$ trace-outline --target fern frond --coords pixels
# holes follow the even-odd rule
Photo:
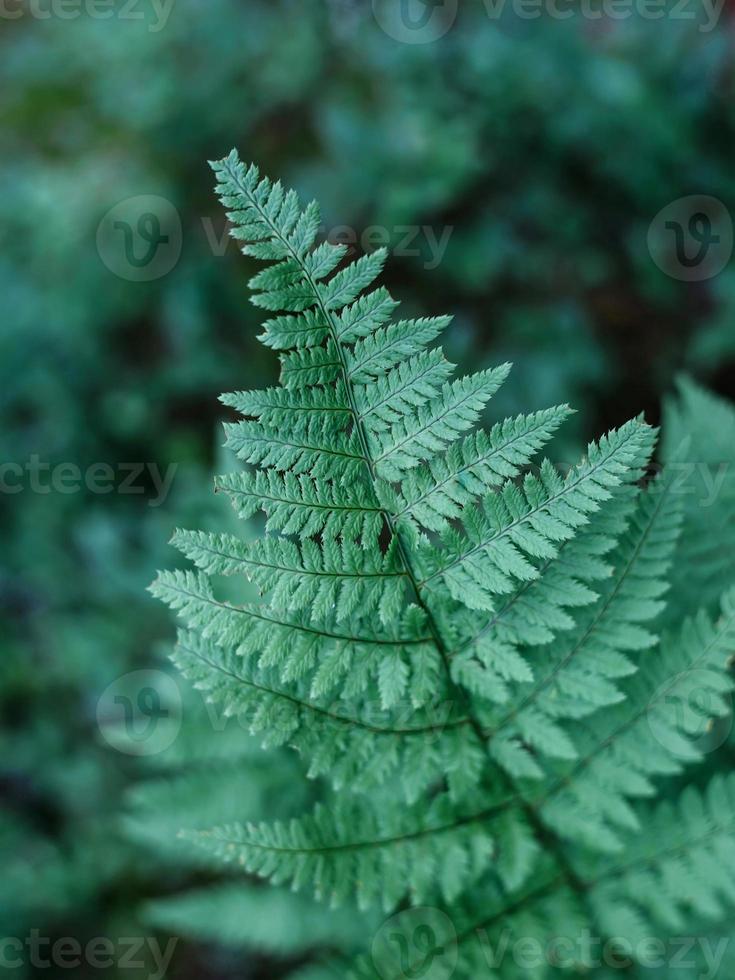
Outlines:
[[[720,615],[714,624],[705,612],[685,622],[678,636],[666,636],[657,655],[644,657],[640,671],[620,686],[625,699],[607,711],[597,714],[575,733],[576,762],[557,775],[555,786],[544,794],[541,814],[560,836],[583,840],[591,849],[620,849],[619,829],[640,829],[637,817],[627,799],[654,795],[652,777],[679,773],[685,764],[697,763],[703,756],[696,743],[711,721],[730,712],[730,696],[735,684],[728,668],[735,642],[735,589],[722,596]]]
[[[657,433],[638,418],[603,436],[567,475],[535,457],[568,414],[566,405],[476,429],[509,369],[506,364],[458,380],[441,350],[430,346],[450,321],[445,317],[390,322],[397,304],[377,281],[386,257],[382,250],[347,264],[344,249],[317,241],[319,210],[241,163],[234,153],[214,165],[219,191],[245,254],[274,263],[251,278],[256,305],[271,312],[260,339],[281,354],[281,384],[261,392],[236,392],[223,398],[243,419],[227,426],[228,444],[247,465],[246,471],[216,480],[242,518],[265,511],[265,534],[252,544],[230,535],[177,531],[173,541],[201,571],[162,573],[152,590],[179,611],[187,627],[173,656],[182,671],[211,700],[242,721],[265,745],[295,747],[320,785],[321,805],[287,824],[246,824],[238,817],[196,827],[191,840],[214,857],[271,880],[313,889],[335,905],[355,895],[362,906],[428,902],[457,918],[458,977],[484,975],[466,940],[475,928],[545,936],[556,915],[588,927],[598,921],[596,898],[612,879],[601,850],[625,861],[643,813],[639,801],[699,754],[694,713],[680,720],[669,697],[689,698],[693,671],[703,672],[712,716],[723,715],[732,685],[725,666],[732,649],[734,595],[726,591],[718,620],[706,615],[713,568],[727,586],[723,556],[709,568],[702,612],[659,641],[658,621],[677,617],[677,591],[669,613],[663,603],[682,521],[682,503],[667,472],[645,491],[639,488]],[[212,577],[243,574],[257,584],[262,601],[241,606],[219,598]],[[687,513],[683,540],[690,542],[700,524]]]
[[[161,573],[151,587],[151,592],[177,610],[190,629],[199,630],[205,638],[214,637],[218,643],[230,645],[243,657],[253,658],[260,668],[276,668],[282,681],[288,683],[297,678],[312,677],[312,688],[324,695],[338,690],[345,698],[356,698],[366,690],[372,678],[378,680],[384,707],[398,703],[409,689],[409,680],[413,681],[409,696],[417,703],[431,699],[440,664],[433,637],[427,633],[424,614],[415,607],[408,607],[403,615],[383,628],[374,622],[348,621],[338,626],[317,622],[306,612],[279,613],[266,604],[241,606],[217,600],[208,577],[202,574],[178,571]]]
[[[573,954],[565,958],[568,970],[583,972],[591,965],[591,956],[579,948],[578,937],[587,931],[591,934],[592,920],[584,913],[578,896],[559,882],[547,866],[532,886],[525,888],[512,901],[497,884],[486,883],[453,905],[404,911],[391,917],[377,933],[370,952],[341,970],[348,980],[400,980],[407,976],[418,976],[429,967],[436,976],[458,977],[462,980],[525,980],[528,976],[549,977],[557,972],[549,961],[549,937],[554,937],[555,946]],[[533,951],[540,951],[540,956],[533,957]],[[433,936],[431,945],[424,940]]]
[[[508,479],[516,477],[521,470],[551,437],[570,412],[567,405],[499,422],[487,433],[479,431],[468,436],[461,442],[451,446],[446,455],[433,458],[426,465],[407,474],[402,483],[395,505],[396,521],[411,520],[428,530],[439,531],[446,529],[450,520],[460,517],[462,508]]]
[[[420,585],[425,590],[445,589],[456,599],[473,608],[493,611],[496,597],[511,593],[523,582],[537,577],[537,569],[529,559],[547,560],[557,556],[559,544],[573,537],[576,532],[611,494],[630,471],[648,437],[645,426],[632,422],[588,448],[588,458],[571,472],[565,480],[545,461],[538,476],[527,475],[521,487],[509,481],[500,492],[486,497],[481,506],[464,508],[461,533],[447,532],[443,538],[444,549],[425,547],[420,556],[423,574]]]
[[[348,950],[359,946],[364,928],[349,912],[334,912],[326,919],[321,908],[307,898],[281,890],[265,888],[239,882],[227,882],[208,888],[201,888],[171,897],[146,903],[142,910],[143,918],[153,926],[176,935],[193,937],[201,941],[282,955],[302,954],[318,946]]]
[[[510,369],[510,364],[442,385],[440,395],[422,403],[411,412],[403,412],[388,428],[373,432],[368,425],[368,447],[377,476],[389,481],[399,481],[405,471],[417,466],[419,462],[430,458],[456,440],[460,434],[475,425],[487,403],[505,379]]]
[[[612,858],[589,865],[585,870],[594,884],[589,896],[598,920],[609,934],[626,935],[633,942],[662,928],[674,934],[686,928],[693,912],[701,921],[716,922],[735,910],[735,777],[718,775],[711,780],[703,794],[692,785],[685,789],[676,803],[664,802],[640,815],[648,833],[627,836],[624,859]]]
[[[470,670],[478,684],[483,683],[479,669],[487,673],[486,691],[478,688],[476,693],[501,703],[509,699],[505,687],[496,685],[497,673],[492,670],[493,651],[499,649],[525,652],[523,648],[550,644],[556,637],[574,628],[577,611],[596,601],[599,588],[613,573],[609,558],[621,536],[625,533],[635,507],[637,488],[628,484],[613,490],[611,499],[601,505],[592,523],[584,525],[573,538],[560,544],[556,558],[538,564],[538,576],[531,579],[502,601],[492,614],[473,611],[457,603],[452,610],[455,638],[450,645],[450,659],[453,675],[458,678]]]
[[[234,153],[215,167],[219,192],[248,254],[278,262],[251,280],[258,305],[280,313],[265,328],[266,343],[283,350],[282,388],[259,393],[237,393],[224,400],[247,416],[245,421],[227,427],[229,444],[242,459],[268,474],[262,479],[247,473],[240,482],[246,514],[255,505],[250,492],[269,487],[262,506],[277,513],[267,527],[301,537],[301,544],[266,541],[252,550],[247,565],[274,609],[291,613],[307,606],[315,620],[342,622],[354,614],[378,612],[385,624],[400,614],[403,603],[417,601],[434,636],[435,657],[446,657],[435,623],[449,597],[436,596],[436,609],[427,610],[429,582],[421,582],[422,558],[403,532],[417,517],[410,508],[447,510],[462,501],[463,517],[469,523],[473,500],[517,472],[563,419],[565,408],[495,428],[488,437],[470,436],[460,448],[454,444],[472,426],[507,374],[507,365],[451,382],[450,366],[439,352],[424,349],[448,321],[444,318],[386,324],[396,304],[381,286],[369,292],[386,259],[382,250],[340,268],[343,252],[325,243],[313,250],[314,204],[301,213],[292,195],[241,164]],[[639,422],[590,451],[590,464],[561,492],[561,478],[545,463],[541,480],[527,476],[523,492],[508,482],[499,495],[485,499],[485,508],[508,527],[485,545],[494,590],[506,595],[537,574],[531,561],[555,557],[558,541],[570,539],[616,484],[635,479],[633,446],[650,438]],[[387,702],[412,687],[408,663],[400,656],[381,665],[377,673]],[[205,559],[200,550],[194,557],[208,570],[229,570],[231,558]],[[573,605],[582,601],[583,590],[567,579],[564,597]],[[404,488],[400,484],[405,475],[424,471]],[[554,590],[549,583],[544,598],[554,604]],[[517,495],[528,512],[519,520]],[[315,514],[313,495],[324,509]],[[460,601],[473,602],[464,590]],[[380,535],[387,531],[387,551]]]
[[[178,530],[170,542],[206,573],[218,575],[243,574],[256,583],[262,593],[269,592],[271,609],[282,612],[309,609],[313,619],[322,622],[333,620],[339,624],[352,616],[359,607],[366,614],[377,613],[383,623],[391,623],[405,607],[406,573],[398,561],[394,547],[384,554],[367,552],[349,538],[325,540],[321,546],[309,537],[298,544],[284,537],[270,537],[247,544],[232,535]]]
[[[487,802],[481,812],[458,817],[447,796],[439,796],[427,806],[408,807],[385,800],[376,808],[344,797],[327,807],[319,803],[312,813],[288,823],[265,824],[232,824],[188,835],[190,839],[212,854],[216,860],[236,864],[276,884],[289,883],[295,891],[305,886],[315,888],[316,897],[337,908],[354,894],[359,907],[365,909],[379,902],[385,911],[393,910],[410,890],[414,905],[440,899],[450,902],[480,875],[482,866],[493,854],[494,842],[487,825],[504,804]],[[355,835],[355,826],[360,826],[359,836]]]
[[[664,465],[673,471],[679,493],[685,501],[685,520],[678,558],[672,573],[672,589],[677,611],[692,614],[704,606],[714,611],[723,588],[735,583],[735,410],[733,406],[687,379],[679,381],[679,399],[669,399],[665,406],[665,438],[662,452]]]
[[[320,535],[335,538],[374,540],[379,534],[383,525],[383,510],[370,488],[361,483],[343,484],[318,481],[309,474],[280,473],[272,469],[250,472],[226,474],[215,479],[215,488],[229,496],[238,515],[247,519],[261,509],[267,514],[266,530],[307,539]]]
[[[280,381],[287,389],[307,389],[313,386],[333,382],[344,374],[343,364],[331,336],[324,345],[306,350],[295,350],[280,357],[281,368]]]
[[[661,597],[666,591],[666,580],[681,523],[681,503],[670,482],[655,485],[639,497],[630,525],[611,558],[612,574],[598,583],[600,594],[596,601],[578,612],[574,629],[561,635],[551,646],[529,651],[527,657],[533,667],[533,676],[513,678],[522,681],[514,686],[513,696],[506,697],[502,710],[491,715],[488,725],[489,739],[511,740],[531,747],[537,759],[543,756],[560,759],[576,759],[578,750],[560,722],[581,719],[624,699],[618,681],[636,671],[636,663],[627,656],[654,646],[658,638],[645,627],[664,609]],[[486,658],[493,667],[492,652],[504,649],[492,638],[488,639]],[[454,667],[460,674],[470,668],[467,656]],[[540,779],[544,772],[537,766],[534,775]]]
[[[402,320],[386,327],[382,327],[356,341],[353,347],[346,351],[346,373],[350,382],[357,385],[369,385],[373,380],[379,381],[391,371],[409,362],[413,355],[423,355],[427,345],[437,337],[451,322],[451,316]]]
[[[316,417],[301,418],[295,426],[286,433],[280,428],[253,421],[225,424],[226,444],[242,461],[263,467],[272,467],[279,472],[290,471],[296,474],[307,473],[316,479],[329,480],[346,483],[359,479],[364,461],[357,436],[335,428],[333,420]]]
[[[230,649],[221,647],[192,633],[181,632],[172,659],[184,676],[213,703],[221,706],[226,717],[236,717],[240,726],[258,737],[264,747],[286,744],[296,749],[308,763],[308,776],[328,778],[335,789],[380,787],[396,769],[407,774],[401,781],[401,791],[408,802],[414,803],[422,792],[454,769],[469,772],[476,770],[481,759],[480,748],[467,723],[437,677],[433,692],[434,701],[417,708],[409,704],[396,712],[383,709],[379,701],[357,704],[351,700],[326,700],[319,694],[330,687],[329,680],[318,675],[316,685],[295,681],[285,686],[271,669],[260,669]]]
[[[303,782],[296,788],[298,770],[295,758],[281,759],[280,777],[285,781],[291,776],[291,785],[288,797],[282,791],[274,792],[262,778],[261,762],[244,765],[242,759],[209,761],[205,766],[193,768],[182,774],[152,779],[138,785],[128,795],[124,824],[127,834],[139,845],[173,866],[207,867],[206,857],[200,849],[192,848],[179,835],[179,831],[206,829],[221,820],[251,819],[260,820],[265,818],[269,804],[277,801],[280,807],[304,808],[308,799]]]
[[[277,387],[254,392],[238,392],[222,395],[220,400],[243,415],[259,419],[264,424],[272,427],[291,426],[308,423],[310,419],[318,419],[326,425],[332,425],[336,433],[345,428],[351,410],[342,384],[338,380],[334,384],[297,393],[290,389]]]

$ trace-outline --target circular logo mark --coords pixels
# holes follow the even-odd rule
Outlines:
[[[648,723],[653,736],[669,753],[678,758],[691,758],[691,749],[703,754],[714,751],[727,741],[732,727],[732,714],[730,710],[723,714],[723,702],[729,709],[732,701],[731,694],[714,689],[712,673],[702,668],[693,668],[676,678],[686,690],[682,693],[673,688],[670,679],[652,697],[648,710]]]
[[[175,741],[181,726],[182,702],[179,687],[172,677],[163,671],[148,669],[127,673],[110,684],[99,698],[96,711],[97,723],[103,738],[113,748],[128,755],[147,756],[162,752]]]
[[[96,237],[97,250],[104,264],[113,274],[128,281],[145,282],[160,278],[172,270],[178,261],[182,246],[182,227],[179,213],[170,201],[162,197],[153,195],[139,195],[119,202],[105,214],[98,225]]]
[[[693,195],[678,199],[664,207],[656,216],[649,227],[647,239],[649,253],[658,267],[667,275],[678,280],[691,282],[707,280],[719,274],[730,260],[733,249],[733,223],[727,208],[716,198],[704,195]]]
[[[456,968],[458,959],[457,934],[452,922],[441,910],[430,907],[419,907],[402,912],[390,918],[383,924],[373,940],[371,952],[373,963],[379,975],[385,980],[449,980]]]
[[[456,19],[458,10],[458,0],[372,0],[373,13],[378,24],[387,35],[398,41],[409,44],[426,44],[440,39],[451,29]]]

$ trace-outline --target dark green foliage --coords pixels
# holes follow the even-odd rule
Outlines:
[[[427,46],[399,44],[379,29],[368,0],[208,0],[175,0],[160,31],[153,3],[137,3],[145,19],[91,16],[95,3],[41,3],[80,16],[35,18],[32,4],[15,4],[25,16],[2,22],[3,123],[0,372],[3,462],[96,463],[148,462],[179,467],[164,507],[153,508],[150,481],[141,495],[21,491],[2,495],[2,830],[6,872],[0,893],[0,919],[7,934],[23,937],[33,927],[52,937],[146,934],[142,910],[156,894],[156,922],[165,923],[161,904],[204,886],[199,863],[163,861],[165,846],[181,826],[175,811],[149,849],[125,842],[119,818],[126,786],[152,778],[148,766],[114,751],[101,737],[94,710],[107,684],[139,667],[162,667],[172,631],[164,610],[143,593],[155,570],[171,560],[163,545],[175,525],[241,534],[226,523],[226,500],[211,500],[211,473],[235,467],[217,456],[221,419],[235,416],[215,402],[218,392],[274,384],[276,358],[253,341],[261,316],[243,305],[242,265],[211,194],[205,157],[224,154],[234,139],[267,168],[320,199],[332,241],[347,221],[351,259],[387,241],[393,254],[386,273],[408,321],[390,330],[396,356],[446,329],[445,308],[456,312],[446,351],[462,373],[512,359],[515,371],[490,405],[488,432],[455,445],[484,486],[497,488],[549,442],[562,413],[543,406],[570,402],[576,409],[547,451],[556,462],[578,459],[585,441],[642,410],[653,421],[675,370],[684,365],[720,394],[732,393],[735,291],[731,264],[715,279],[689,285],[668,278],[653,265],[645,245],[647,226],[660,207],[693,190],[715,195],[732,209],[732,56],[728,10],[710,34],[685,21],[488,21],[485,3],[461,3],[458,21],[441,41]],[[460,705],[402,706],[398,725],[377,694],[360,728],[352,724],[343,702],[325,694],[331,713],[313,712],[306,678],[303,703],[283,702],[278,664],[259,670],[205,640],[206,655],[235,661],[242,682],[233,686],[181,646],[176,656],[184,669],[275,741],[304,742],[311,773],[348,787],[358,771],[365,787],[409,770],[400,790],[413,803],[426,788],[415,760],[436,754],[439,773],[471,766]],[[184,249],[168,275],[143,284],[118,278],[103,264],[94,242],[99,221],[121,198],[161,194],[181,213]],[[230,472],[222,482],[245,517],[267,495],[269,529],[310,538],[322,520],[328,536],[344,515],[367,534],[379,519],[351,484],[317,500],[311,476]],[[452,675],[480,698],[490,695],[488,727],[518,708],[529,662],[542,682],[541,664],[514,655],[528,621],[512,603],[498,624],[509,653],[490,662],[483,637],[456,655]],[[171,976],[272,977],[293,968],[293,960],[236,954],[180,939]],[[182,732],[153,773],[177,780],[213,752],[241,760],[241,729],[208,745],[186,698]],[[429,479],[422,468],[406,472],[401,489],[409,521],[440,533],[467,502],[459,483],[426,506]],[[697,614],[697,577],[690,550],[671,570],[677,590],[660,616],[675,636],[681,609]],[[383,326],[348,351],[354,386],[372,386],[385,370]],[[538,696],[541,721],[523,716],[494,742],[497,756],[511,767],[536,760],[515,750],[518,724],[547,732],[555,699]],[[335,365],[297,340],[282,372],[288,387]],[[696,429],[701,462],[714,435],[708,397],[680,401],[684,428]],[[731,739],[707,756],[698,784],[735,762]],[[707,583],[708,615],[716,617],[728,551],[714,546],[721,582]],[[285,815],[281,798],[225,819],[268,819]],[[295,323],[289,317],[268,327],[266,345],[279,351]],[[566,708],[584,676],[573,656],[564,677]],[[602,673],[591,684],[596,706],[622,681]],[[442,387],[447,367],[440,359],[425,362],[427,384]],[[447,624],[471,638],[481,611]],[[251,793],[269,787],[269,767],[252,768]],[[295,635],[264,622],[260,634],[288,644]],[[732,454],[726,446],[710,455],[713,479]],[[696,524],[695,501],[710,494],[700,475],[694,499],[683,503]],[[229,577],[229,602],[254,601]],[[708,748],[726,738],[724,718],[710,732]],[[680,436],[664,426],[667,459]],[[711,518],[721,528],[732,512],[714,509]],[[270,685],[274,708],[263,710],[263,687]],[[166,807],[145,810],[153,825]],[[672,794],[693,774],[673,777]],[[410,373],[405,391],[425,380]]]

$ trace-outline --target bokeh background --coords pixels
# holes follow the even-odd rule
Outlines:
[[[724,396],[735,395],[735,265],[731,260],[735,178],[735,28],[729,8],[689,0],[686,20],[666,8],[663,19],[611,16],[589,0],[568,19],[520,17],[510,0],[499,17],[487,3],[413,0],[115,0],[111,6],[88,0],[5,1],[0,15],[2,244],[0,255],[0,427],[3,443],[1,588],[0,935],[25,940],[34,928],[46,940],[109,938],[117,950],[110,967],[55,968],[61,975],[155,977],[150,942],[177,938],[167,974],[178,979],[288,977],[326,949],[363,942],[366,925],[257,888],[239,878],[217,879],[177,849],[176,831],[187,823],[191,798],[238,818],[300,807],[298,765],[289,756],[260,754],[242,731],[210,716],[177,678],[165,708],[178,736],[143,751],[116,736],[114,714],[135,671],[165,674],[173,624],[145,590],[156,569],[174,562],[166,543],[175,525],[221,528],[233,517],[211,490],[213,473],[233,467],[221,449],[219,392],[270,384],[278,372],[274,356],[256,343],[260,313],[247,303],[246,280],[253,270],[227,235],[206,162],[238,146],[241,155],[323,203],[324,233],[364,250],[387,241],[393,248],[387,283],[409,314],[455,313],[449,357],[473,368],[512,359],[516,369],[492,406],[494,417],[569,401],[578,411],[553,449],[561,463],[593,436],[641,411],[654,422],[678,372],[687,372]],[[114,478],[106,494],[59,476],[59,465],[112,467]],[[52,975],[26,947],[3,964],[14,977]],[[121,964],[120,938],[141,936],[140,966]],[[121,486],[131,467],[143,467],[132,488]],[[204,900],[218,928],[201,926]],[[154,474],[171,475],[163,494]]]

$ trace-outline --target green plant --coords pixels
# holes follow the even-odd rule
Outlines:
[[[453,923],[457,964],[438,953],[435,976],[490,976],[485,939],[497,950],[502,932],[547,941],[588,929],[602,938],[621,936],[636,950],[648,937],[705,933],[735,908],[734,780],[716,770],[706,788],[674,792],[672,778],[704,756],[701,719],[726,716],[732,682],[727,670],[735,639],[735,592],[721,556],[702,572],[703,607],[685,619],[669,614],[662,637],[658,625],[682,524],[690,540],[692,509],[677,490],[676,466],[692,449],[686,441],[667,449],[670,466],[642,488],[656,433],[639,418],[606,435],[565,476],[546,460],[533,471],[530,463],[570,411],[564,406],[474,430],[487,404],[508,373],[507,365],[456,380],[440,349],[428,347],[450,320],[445,317],[389,322],[397,304],[381,286],[370,290],[386,259],[382,250],[343,266],[344,248],[317,242],[319,209],[245,167],[234,153],[214,165],[220,196],[245,254],[273,263],[250,280],[255,305],[272,312],[260,340],[281,353],[281,386],[223,397],[245,420],[228,425],[228,444],[250,468],[216,481],[244,519],[265,511],[265,534],[251,543],[230,535],[178,530],[173,541],[200,571],[162,572],[152,590],[179,611],[186,624],[173,658],[183,673],[228,713],[244,716],[266,746],[294,746],[323,786],[311,813],[283,823],[231,823],[185,832],[184,838],[216,859],[293,888],[309,887],[334,906],[355,898],[362,909],[430,906]],[[408,912],[402,941],[377,946],[348,969],[356,977],[425,976],[426,952],[412,946],[412,912]],[[264,600],[242,605],[217,597],[216,577],[243,573],[257,585]],[[534,976],[559,967],[606,969],[577,949],[565,963],[543,961]],[[533,971],[508,961],[501,976],[529,976]],[[709,599],[713,583],[721,596],[716,610]],[[696,513],[700,534],[710,526]]]

